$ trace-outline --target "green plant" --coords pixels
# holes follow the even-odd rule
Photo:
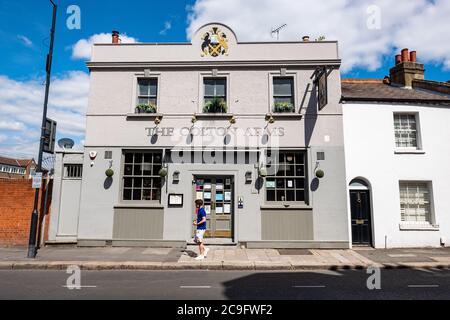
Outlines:
[[[323,170],[320,169],[316,171],[316,177],[320,179],[324,178],[325,174]]]
[[[156,113],[157,109],[155,105],[153,104],[138,104],[136,108],[138,114],[139,113]]]
[[[160,177],[164,178],[165,177],[168,175],[168,170],[166,168],[162,168],[159,172]]]
[[[105,175],[110,178],[114,175],[114,170],[110,169],[108,169],[105,171]]]
[[[291,113],[295,111],[295,106],[290,102],[276,102],[274,108],[274,112],[279,113]]]
[[[204,107],[203,110],[204,113],[226,113],[227,111],[227,106],[226,102],[222,99],[218,98],[215,98],[211,100],[206,102]]]

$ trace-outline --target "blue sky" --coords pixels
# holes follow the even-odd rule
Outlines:
[[[72,137],[81,148],[84,138],[84,115],[86,110],[88,87],[88,75],[85,63],[86,58],[74,56],[74,46],[82,40],[89,40],[93,35],[108,34],[114,29],[140,42],[180,42],[189,41],[188,34],[200,25],[212,21],[224,22],[234,29],[240,41],[271,40],[270,29],[284,23],[288,25],[282,32],[280,40],[298,40],[306,34],[313,38],[323,35],[330,40],[339,40],[343,63],[343,77],[381,78],[388,74],[396,52],[406,46],[418,51],[419,60],[427,65],[426,79],[444,81],[450,80],[450,38],[446,21],[450,15],[449,0],[397,0],[394,7],[391,0],[332,0],[319,2],[312,0],[194,0],[150,1],[138,0],[118,1],[56,0],[59,6],[53,69],[54,82],[51,91],[49,115],[58,121],[59,137]],[[48,0],[0,0],[0,96],[0,153],[25,157],[36,154],[40,113],[42,109],[42,100],[45,60],[48,48],[52,8]],[[81,8],[81,30],[70,30],[66,27],[67,9],[72,4]],[[375,3],[380,11],[380,29],[366,30],[366,20],[370,18],[371,6]]]

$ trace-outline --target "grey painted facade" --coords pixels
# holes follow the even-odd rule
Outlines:
[[[232,177],[234,181],[232,205],[232,237],[235,243],[245,243],[253,247],[350,247],[349,239],[342,118],[340,74],[340,62],[337,42],[239,43],[232,30],[221,24],[211,24],[201,28],[193,38],[192,43],[168,44],[94,45],[92,60],[87,64],[91,72],[91,79],[77,237],[78,243],[84,245],[170,243],[178,245],[193,238],[194,201],[197,195],[192,182],[197,177]],[[167,163],[168,176],[162,180],[161,200],[157,202],[123,201],[124,152],[141,150],[182,151],[188,154],[201,151],[212,157],[212,161],[193,161],[189,158],[177,159]],[[306,151],[306,202],[269,202],[266,198],[266,179],[259,177],[257,159],[244,160],[245,151],[262,159],[265,149]],[[225,115],[202,115],[204,90],[203,78],[221,77],[226,79],[228,111]],[[267,116],[273,112],[273,78],[281,76],[293,77],[295,113],[278,115],[273,113],[274,123],[269,123]],[[139,78],[157,78],[157,115],[135,115]],[[202,35],[215,26],[219,27],[228,38],[228,53],[216,57],[202,55]],[[328,105],[319,112],[317,106],[317,88],[313,78],[317,66],[325,66],[329,69],[328,84]],[[184,207],[168,207],[169,194],[183,194]],[[217,155],[224,150],[237,153],[237,158],[231,163],[225,163]],[[314,178],[318,167],[326,173],[323,179]],[[106,177],[105,171],[110,168],[115,172],[111,180]],[[325,160],[317,160],[317,152],[325,153]],[[105,151],[112,151],[112,159],[105,159]],[[173,181],[175,172],[179,172],[179,183]],[[247,173],[251,173],[251,182],[246,181]],[[161,121],[160,125],[153,122],[157,116]],[[243,207],[239,207],[239,199],[243,200]],[[236,123],[229,122],[233,115]],[[216,151],[215,158],[209,151]],[[195,114],[197,121],[192,123]]]

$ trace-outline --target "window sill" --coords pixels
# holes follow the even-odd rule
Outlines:
[[[272,113],[265,116],[269,117],[273,117],[276,120],[299,120],[303,118],[303,116],[302,114],[294,113]]]
[[[126,115],[128,120],[148,119],[156,119],[157,117],[162,118],[163,116],[163,114],[159,113],[140,113],[142,114],[134,113],[130,113]]]
[[[303,205],[285,204],[287,205],[277,204],[265,204],[267,205],[263,205],[259,208],[262,210],[313,210],[313,208],[312,207],[305,204]]]
[[[422,150],[418,150],[410,149],[412,150],[404,149],[396,149],[394,153],[400,155],[410,154],[413,155],[422,155],[426,154],[426,152]]]
[[[438,231],[440,230],[440,226],[439,225],[423,224],[412,224],[402,223],[399,225],[400,231]]]
[[[220,119],[231,119],[234,115],[235,114],[227,113],[196,113],[195,116],[198,120],[203,120]]]
[[[164,207],[162,204],[150,203],[128,203],[130,204],[124,203],[119,203],[121,204],[116,204],[114,207],[114,209],[140,209],[138,208],[147,209],[164,209]]]

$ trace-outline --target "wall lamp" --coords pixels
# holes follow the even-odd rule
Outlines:
[[[180,171],[175,171],[173,174],[173,183],[176,184],[180,182]]]
[[[265,118],[265,121],[269,123],[270,124],[274,124],[275,122],[275,120],[272,114],[267,114]]]

